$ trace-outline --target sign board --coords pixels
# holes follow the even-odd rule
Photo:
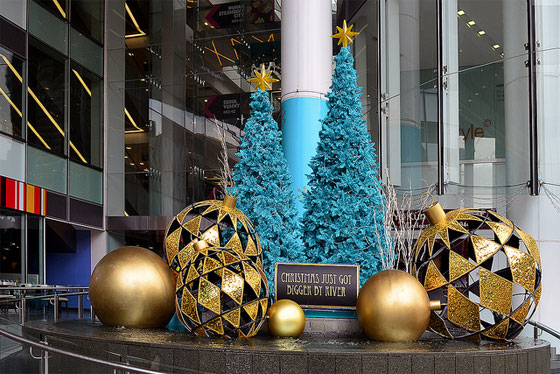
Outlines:
[[[247,2],[232,2],[215,5],[212,8],[204,19],[217,29],[235,27],[244,22],[251,24],[260,24],[274,22],[274,4],[272,0],[252,0],[248,5]]]
[[[315,308],[350,309],[355,309],[359,290],[359,265],[308,264],[286,263],[276,263],[275,276],[275,300],[288,299],[295,301],[302,307]]]

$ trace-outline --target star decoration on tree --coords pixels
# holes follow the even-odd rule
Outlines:
[[[339,32],[331,36],[333,38],[337,38],[339,39],[337,45],[343,44],[341,45],[344,47],[348,46],[348,44],[353,42],[352,37],[353,37],[359,34],[359,32],[355,32],[351,31],[354,25],[350,25],[350,27],[347,27],[347,24],[345,19],[343,22],[343,27],[336,26],[338,31]]]
[[[271,77],[272,71],[266,71],[264,63],[261,66],[261,70],[259,71],[255,69],[254,72],[256,76],[253,78],[248,79],[248,81],[256,83],[256,88],[265,91],[268,89],[272,89],[271,83],[278,82],[279,80],[275,78]]]

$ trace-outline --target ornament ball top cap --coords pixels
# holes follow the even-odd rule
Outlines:
[[[344,47],[348,46],[348,44],[353,42],[352,37],[353,37],[359,34],[359,32],[355,32],[351,31],[354,25],[350,25],[350,27],[347,27],[347,23],[345,19],[343,22],[343,27],[336,26],[338,33],[335,34],[330,37],[334,38],[338,38],[339,39],[337,45],[343,44],[343,48]]]
[[[267,72],[264,63],[261,66],[261,70],[259,71],[255,68],[254,72],[256,76],[253,78],[248,79],[248,81],[256,83],[256,88],[265,91],[268,89],[272,89],[271,83],[278,82],[279,80],[275,78],[271,77],[272,71]]]

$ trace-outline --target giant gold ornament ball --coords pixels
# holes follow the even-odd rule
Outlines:
[[[423,211],[431,224],[420,233],[414,249],[415,261],[413,268],[416,276],[423,284],[430,298],[440,300],[446,305],[441,311],[431,314],[430,329],[440,335],[451,339],[467,339],[477,341],[481,339],[502,340],[511,340],[518,336],[538,305],[542,290],[542,275],[540,254],[536,240],[519,228],[510,220],[491,210],[463,208],[446,212],[438,202]]]
[[[428,326],[430,318],[430,301],[424,287],[412,276],[405,272],[397,270],[387,270],[378,273],[371,277],[361,288],[357,302],[357,312],[358,320],[365,334],[371,339],[385,341],[413,341],[418,339],[424,332]]]
[[[95,313],[102,323],[109,326],[121,326],[139,328],[151,328],[164,327],[172,317],[175,310],[175,277],[164,261],[152,251],[139,247],[122,247],[106,255],[96,266],[91,277],[89,287],[89,297]]]
[[[301,335],[305,327],[305,315],[301,307],[294,301],[286,299],[276,301],[269,309],[268,316],[268,328],[271,335],[282,337],[297,337]]]

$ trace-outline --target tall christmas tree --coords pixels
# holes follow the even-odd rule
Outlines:
[[[354,60],[347,44],[356,33],[346,26],[345,20],[343,28],[337,27],[340,33],[333,35],[344,45],[335,57],[336,64],[327,103],[328,113],[323,121],[316,153],[310,163],[309,186],[304,198],[303,233],[304,246],[310,262],[359,264],[361,268],[361,284],[381,269],[381,251],[385,250],[385,239],[383,206],[384,202],[374,146],[362,116],[361,91],[356,82],[357,78],[356,71],[353,66]]]
[[[275,79],[270,77],[271,72],[266,72],[263,64],[260,72],[255,71],[257,77],[250,80],[257,83],[257,91],[251,94],[251,116],[245,124],[240,150],[237,154],[240,161],[236,164],[233,177],[237,187],[238,206],[252,221],[260,238],[264,259],[264,269],[272,291],[274,276],[274,266],[276,262],[295,261],[301,261],[305,259],[302,248],[297,219],[297,212],[295,206],[295,197],[291,187],[292,179],[281,147],[281,133],[276,122],[271,115],[273,108],[266,90]]]

